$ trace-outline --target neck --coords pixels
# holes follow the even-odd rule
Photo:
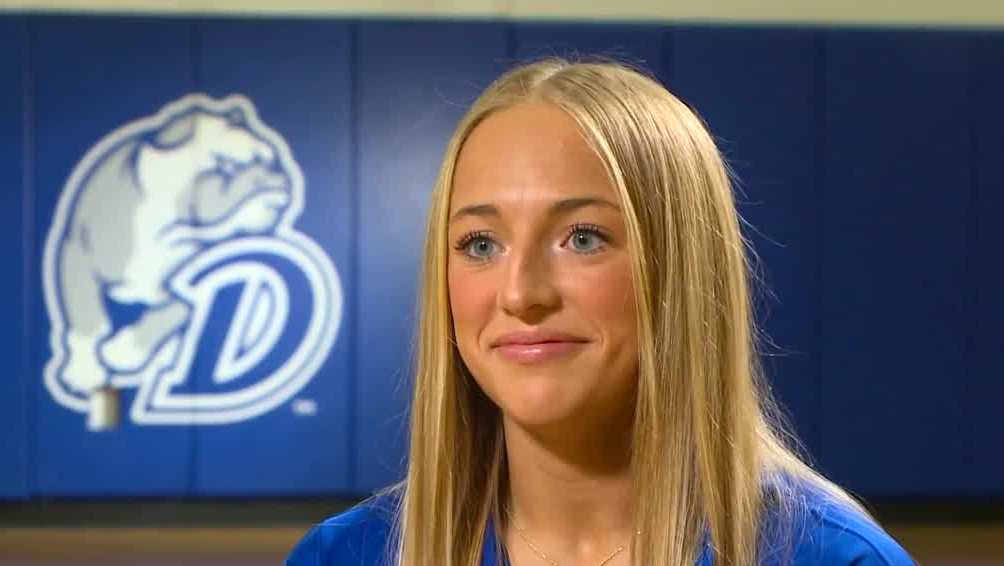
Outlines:
[[[632,412],[617,417],[565,424],[556,424],[528,429],[504,416],[503,421],[509,478],[509,506],[517,523],[534,543],[560,564],[597,564],[620,545],[629,546],[633,532],[631,512],[632,485],[630,470]],[[505,529],[509,547],[522,548],[519,536],[510,525]]]

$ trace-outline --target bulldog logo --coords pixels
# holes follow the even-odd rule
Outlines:
[[[303,208],[304,178],[283,137],[261,122],[250,100],[237,95],[218,100],[194,93],[165,106],[158,114],[125,125],[98,142],[77,165],[62,192],[44,249],[43,276],[52,355],[45,367],[45,384],[55,400],[70,409],[87,413],[90,396],[103,389],[138,388],[130,412],[133,422],[144,424],[225,424],[258,416],[290,399],[312,379],[334,343],[341,315],[342,291],[336,271],[324,251],[292,226]]]

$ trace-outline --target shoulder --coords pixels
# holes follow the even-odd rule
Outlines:
[[[805,497],[799,526],[794,532],[792,564],[799,566],[819,565],[894,566],[914,566],[914,562],[905,550],[896,542],[894,538],[868,517],[848,504],[817,493],[811,493]]]
[[[344,565],[383,566],[387,565],[388,538],[397,508],[398,499],[389,493],[372,497],[337,515],[331,517],[313,526],[296,545],[287,557],[286,566],[340,566]]]

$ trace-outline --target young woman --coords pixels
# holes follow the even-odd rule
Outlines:
[[[446,151],[429,216],[407,478],[315,527],[292,552],[287,565],[488,566],[597,566],[806,564],[905,565],[913,562],[849,495],[807,467],[786,444],[761,380],[756,349],[748,259],[725,165],[706,128],[685,105],[650,78],[617,64],[547,60],[514,69],[489,86],[460,123]]]

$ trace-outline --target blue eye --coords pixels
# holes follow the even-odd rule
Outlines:
[[[581,254],[592,254],[602,252],[609,240],[600,228],[592,225],[585,225],[577,224],[570,229],[561,247],[570,247],[575,252]],[[468,259],[483,261],[490,260],[499,250],[499,246],[488,231],[473,231],[464,235],[454,244],[454,248],[464,254]]]
[[[494,244],[490,239],[480,237],[475,239],[467,245],[468,254],[474,257],[488,257],[494,249]]]
[[[569,236],[568,241],[574,251],[586,254],[595,253],[601,250],[606,239],[599,229],[594,227],[577,225],[572,230]]]
[[[455,248],[461,251],[467,256],[471,258],[480,260],[489,259],[496,250],[496,243],[484,232],[471,232],[462,237],[456,244]]]

